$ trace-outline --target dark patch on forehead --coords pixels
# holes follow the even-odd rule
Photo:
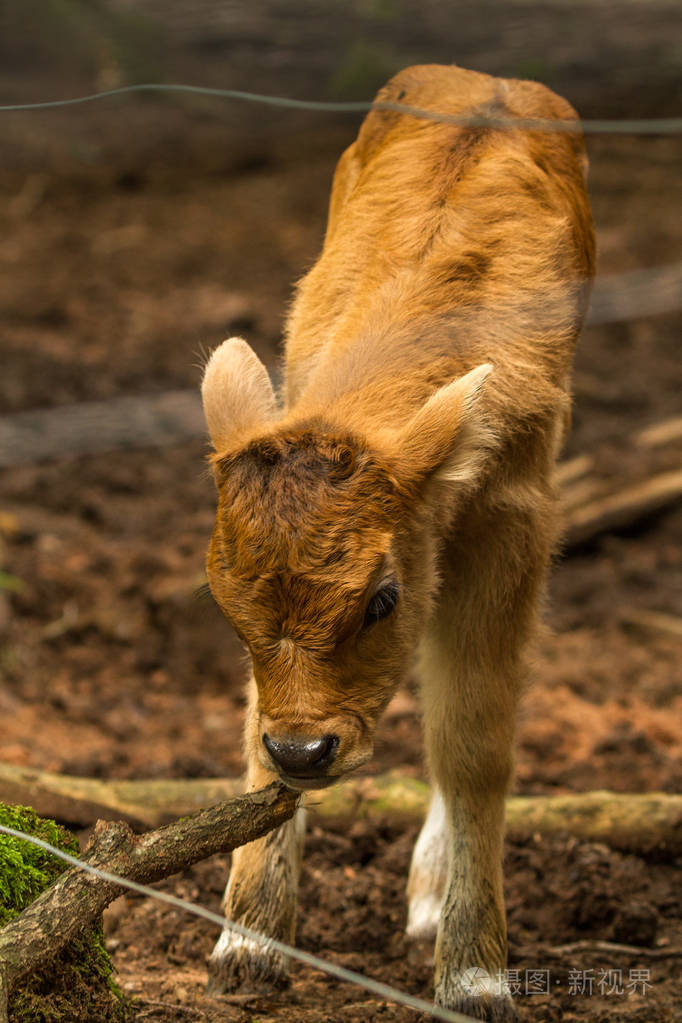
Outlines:
[[[395,516],[396,489],[387,468],[355,438],[312,429],[305,429],[255,439],[239,452],[221,459],[218,465],[221,483],[217,533],[223,565],[240,574],[280,571],[304,565],[326,567],[343,562],[365,529],[379,527]]]
[[[355,471],[357,459],[357,444],[350,438],[342,439],[316,434],[311,429],[294,435],[276,435],[251,441],[243,452],[236,456],[231,466],[234,471],[240,462],[247,473],[254,469],[262,475],[279,471],[303,477],[325,477],[331,482],[339,482],[348,478]]]

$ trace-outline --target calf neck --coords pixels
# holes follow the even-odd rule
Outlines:
[[[301,283],[287,324],[285,386],[278,401],[262,364],[244,341],[231,338],[214,352],[204,373],[203,396],[219,498],[217,519],[208,555],[208,577],[214,597],[249,649],[252,670],[245,742],[251,788],[279,778],[301,791],[328,785],[370,760],[379,716],[407,674],[416,671],[423,695],[425,743],[435,795],[409,871],[408,934],[414,938],[436,937],[436,998],[441,1004],[497,1021],[513,1018],[511,999],[500,976],[507,958],[501,871],[504,797],[510,778],[517,702],[524,676],[524,650],[532,633],[558,522],[552,469],[569,417],[569,380],[573,349],[585,312],[594,259],[592,226],[584,184],[585,158],[580,135],[503,127],[470,127],[375,108],[337,165],[322,255]],[[573,108],[538,83],[502,80],[452,67],[411,67],[392,79],[376,98],[443,114],[575,120]],[[300,819],[235,854],[224,903],[227,915],[277,938],[293,939],[302,823]],[[220,990],[271,985],[284,979],[287,965],[279,955],[224,932],[211,959],[214,984]],[[470,983],[473,966],[485,981]]]

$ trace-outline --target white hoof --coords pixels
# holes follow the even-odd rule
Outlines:
[[[289,963],[287,958],[267,945],[263,945],[253,940],[225,929],[221,934],[209,960],[209,991],[214,994],[241,992],[263,993],[285,986],[288,982]]]

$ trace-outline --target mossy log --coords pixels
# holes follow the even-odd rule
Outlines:
[[[660,859],[674,859],[682,854],[682,795],[662,793],[628,794],[600,790],[589,792],[547,796],[509,796],[506,801],[506,832],[510,838],[566,833],[585,840],[602,842],[617,850]],[[425,813],[429,798],[429,787],[418,780],[391,772],[374,778],[356,779],[322,793],[311,794],[310,801],[314,810],[326,816],[344,816],[350,813],[361,816],[386,812],[421,818]]]
[[[154,827],[244,790],[242,781],[233,778],[106,781],[68,776],[0,764],[0,798],[7,799],[10,792],[45,813],[85,828],[100,818],[128,820],[134,827]],[[619,850],[670,860],[682,854],[682,795],[661,793],[631,794],[599,791],[551,796],[510,796],[507,800],[507,832],[511,837],[566,832],[588,840],[604,842]],[[338,786],[308,794],[304,802],[314,812],[326,817],[365,816],[386,813],[416,819],[423,817],[430,797],[427,784],[396,771],[373,777],[352,777]]]
[[[200,809],[242,794],[245,788],[240,779],[156,779],[148,781],[105,780],[61,774],[8,764],[0,763],[0,801],[31,806],[39,814],[52,817],[74,827],[90,827],[99,819],[124,821],[137,830],[157,827]]]
[[[292,817],[300,796],[281,785],[273,785],[256,793],[241,796],[137,837],[126,823],[99,821],[83,858],[87,863],[145,884],[160,880],[218,852],[226,852],[262,836]],[[120,894],[120,887],[74,867],[66,871],[18,916],[0,930],[0,1022],[7,1023],[7,997],[20,980],[50,960],[67,944],[100,919],[103,909]]]
[[[35,1023],[41,1021],[72,1023],[125,1023],[132,1018],[132,1006],[113,980],[114,969],[105,946],[100,917],[90,923],[79,936],[61,948],[48,964],[42,964],[13,988],[9,1004],[0,1006],[0,1019],[4,1015],[11,1023]],[[17,917],[67,869],[65,863],[36,845],[0,834],[0,926],[6,925]],[[72,855],[79,855],[77,838],[53,821],[41,818],[28,808],[0,804],[0,824],[32,835]]]

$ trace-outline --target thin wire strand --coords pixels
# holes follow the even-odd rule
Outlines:
[[[458,115],[441,113],[390,101],[373,102],[332,102],[296,99],[237,90],[198,86],[178,83],[140,83],[65,99],[39,102],[0,105],[0,112],[32,111],[66,107],[137,92],[179,92],[223,98],[279,108],[335,113],[364,113],[370,110],[385,110],[423,119],[463,126],[482,126],[551,132],[597,134],[638,135],[669,135],[682,133],[682,117],[626,120],[590,119],[581,121],[520,118],[489,117],[481,115]]]
[[[73,856],[37,837],[4,825],[0,825],[0,833],[18,839],[24,840],[52,854],[73,866],[107,881],[180,909],[207,920],[223,928],[227,928],[267,949],[271,949],[340,980],[362,988],[386,1000],[397,1003],[447,1023],[476,1023],[471,1017],[439,1006],[378,981],[261,934],[201,906],[94,866]]]

